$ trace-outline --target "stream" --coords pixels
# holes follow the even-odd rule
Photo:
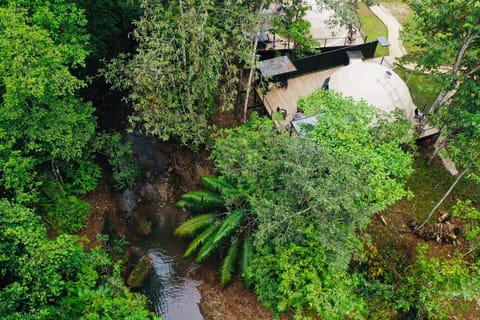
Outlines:
[[[166,167],[167,159],[160,149],[156,140],[150,137],[128,135],[127,138],[131,143],[135,156],[140,161],[142,175],[141,184],[135,188],[127,189],[120,195],[121,211],[121,216],[126,226],[126,234],[135,259],[147,255],[151,258],[151,267],[149,275],[143,286],[137,289],[148,297],[150,309],[165,320],[199,320],[203,319],[199,309],[200,295],[197,287],[202,281],[193,279],[191,275],[193,270],[198,267],[191,259],[183,259],[183,254],[188,244],[188,240],[180,238],[174,235],[175,228],[187,218],[186,214],[176,209],[174,205],[175,196],[173,190],[178,190],[174,179],[164,178],[168,175]]]
[[[193,279],[189,276],[196,266],[190,259],[183,259],[182,256],[187,243],[173,234],[175,227],[182,221],[180,213],[173,207],[167,207],[158,214],[161,214],[159,223],[153,229],[151,235],[139,241],[131,244],[145,249],[152,262],[152,267],[149,278],[141,290],[149,299],[151,308],[157,315],[161,316],[166,320],[190,320],[203,319],[198,306],[200,299],[200,294],[196,287],[202,282]]]

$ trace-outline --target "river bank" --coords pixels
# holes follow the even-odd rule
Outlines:
[[[174,320],[187,319],[191,320],[202,319],[212,320],[247,319],[272,319],[270,311],[261,305],[254,293],[245,289],[241,281],[237,279],[228,288],[220,288],[217,279],[218,261],[212,261],[200,266],[181,257],[188,241],[173,236],[173,230],[178,224],[188,217],[188,213],[180,212],[173,206],[182,193],[201,188],[200,177],[214,173],[206,152],[194,153],[184,147],[179,147],[172,144],[163,144],[152,138],[135,136],[128,138],[142,167],[141,185],[132,190],[127,190],[122,193],[117,192],[105,184],[99,186],[96,191],[88,195],[86,199],[91,205],[87,225],[79,234],[89,239],[84,248],[89,249],[98,244],[97,234],[110,234],[111,238],[125,237],[129,244],[129,251],[133,251],[135,256],[149,255],[152,260],[152,271],[145,284],[139,291],[147,295],[151,303],[152,310],[166,319]],[[138,224],[149,224],[152,230],[146,234],[139,232]],[[131,262],[126,264],[127,273],[132,268]]]

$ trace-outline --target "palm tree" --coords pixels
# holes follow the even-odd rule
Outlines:
[[[254,228],[254,222],[251,216],[251,209],[245,197],[241,192],[222,177],[203,177],[202,182],[208,190],[201,190],[189,192],[183,195],[176,205],[181,209],[197,214],[184,222],[176,228],[175,234],[179,236],[189,236],[193,237],[184,254],[185,259],[197,251],[195,262],[201,263],[211,256],[214,251],[226,252],[220,268],[220,282],[223,287],[230,282],[235,271],[239,258],[242,273],[246,286],[249,286],[249,280],[245,270],[251,260],[253,249],[251,238]]]

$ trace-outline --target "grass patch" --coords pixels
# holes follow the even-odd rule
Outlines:
[[[413,24],[414,22],[412,18],[414,13],[407,4],[397,0],[392,0],[388,1],[382,1],[382,4],[387,11],[404,27],[408,23]],[[400,35],[403,41],[403,45],[407,52],[412,52],[416,49],[414,45],[408,41],[405,41],[402,36],[403,30]]]
[[[413,192],[414,196],[412,200],[404,199],[393,206],[389,207],[385,213],[394,213],[402,215],[401,219],[405,221],[410,220],[423,221],[432,209],[443,196],[457,177],[451,175],[444,167],[442,162],[439,157],[436,157],[431,165],[427,165],[428,159],[428,155],[422,155],[415,161],[414,166],[415,171],[409,178],[407,182],[407,188]],[[470,199],[476,204],[480,203],[480,185],[465,178],[463,178],[455,187],[452,192],[438,209],[433,217],[431,222],[436,222],[439,211],[446,211],[452,214],[452,206],[456,203],[457,199],[465,200]]]
[[[398,1],[382,1],[382,4],[389,13],[403,26],[405,22],[409,20],[410,16],[413,15],[413,12],[408,5],[404,3],[397,0]]]
[[[364,2],[359,2],[357,12],[360,18],[361,24],[362,25],[361,30],[362,34],[368,36],[367,40],[375,40],[377,37],[382,36],[388,37],[388,31],[385,25],[375,16]],[[376,57],[388,56],[389,52],[388,48],[378,46],[375,54]]]
[[[413,165],[415,171],[408,179],[406,186],[415,196],[411,199],[402,199],[394,205],[390,206],[382,213],[388,221],[388,225],[384,227],[382,223],[372,224],[369,231],[375,245],[382,251],[382,255],[387,259],[385,263],[392,268],[392,264],[399,268],[400,263],[409,264],[413,262],[412,258],[416,256],[415,248],[417,244],[424,241],[412,236],[407,225],[408,221],[424,222],[429,213],[450,187],[456,177],[451,175],[444,167],[440,159],[436,157],[430,166],[428,163],[428,152],[422,150]],[[440,213],[444,211],[452,213],[452,208],[458,199],[471,199],[478,208],[480,197],[480,185],[463,178],[456,186],[440,207],[436,211],[430,222],[435,224]],[[467,247],[438,245],[436,250],[439,255],[451,254],[457,250],[465,250]],[[437,244],[434,242],[428,242],[432,247]],[[393,250],[393,255],[388,253]]]
[[[441,88],[441,84],[433,77],[429,74],[425,74],[414,70],[410,70],[403,68],[395,68],[395,71],[406,83],[410,90],[411,95],[414,103],[422,112],[426,112],[434,102]]]
[[[443,166],[441,160],[437,157],[431,166],[427,165],[428,157],[425,156],[417,160],[414,165],[415,173],[408,179],[407,187],[414,193],[415,197],[411,200],[405,203],[412,212],[413,216],[423,220],[430,211],[442,197],[457,177],[451,175]],[[470,199],[477,203],[480,201],[480,186],[467,179],[463,178],[456,186],[452,192],[438,210],[444,210],[451,213],[451,207],[455,204],[457,199]]]

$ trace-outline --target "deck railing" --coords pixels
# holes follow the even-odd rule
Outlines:
[[[367,36],[356,35],[354,36],[337,37],[319,38],[312,38],[319,44],[318,48],[334,47],[343,46],[352,46],[357,45],[363,43],[367,41]],[[261,51],[290,50],[294,48],[294,42],[287,39],[279,36],[272,32],[268,37],[269,40],[264,42],[260,42],[257,50]]]

